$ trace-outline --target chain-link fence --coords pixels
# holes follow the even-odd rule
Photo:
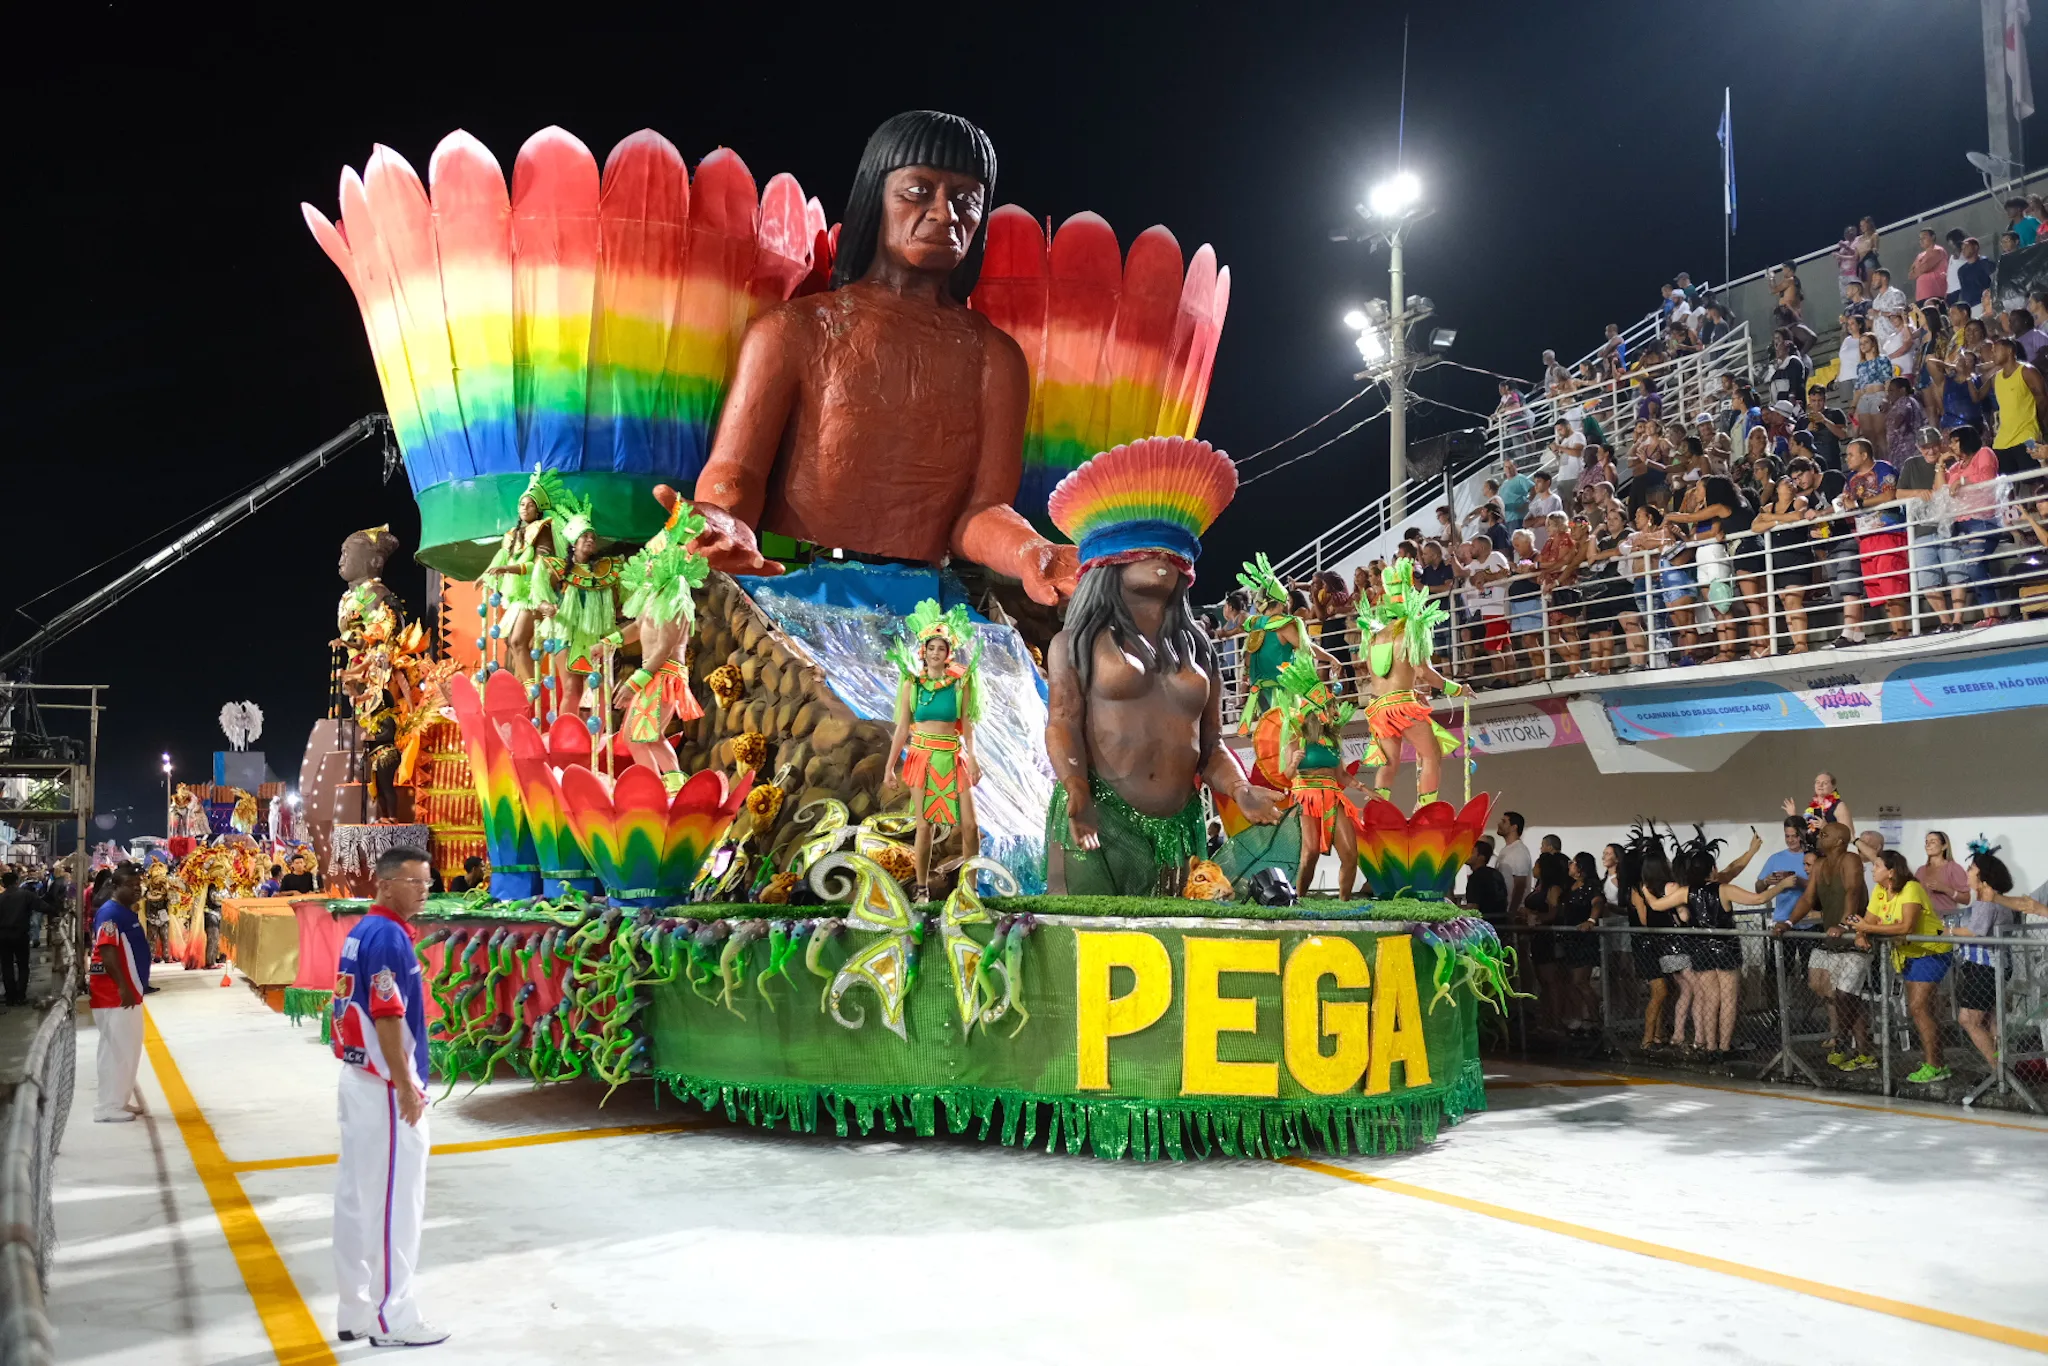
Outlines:
[[[1829,1089],[2048,1113],[2048,926],[2030,925],[1991,939],[1899,937],[1859,950],[1853,938],[1803,931],[1774,934],[1748,915],[1732,930],[1502,926],[1499,933],[1517,953],[1517,989],[1525,994],[1494,1027],[1491,1050],[1533,1059],[1671,1067],[1749,1079],[1781,1079]]]
[[[52,978],[56,988],[30,1044],[19,1081],[0,1113],[0,1366],[45,1366],[54,1361],[54,1334],[43,1305],[49,1257],[56,1243],[53,1199],[54,1164],[72,1102],[76,1068],[75,1000],[78,980],[67,955],[64,970]]]

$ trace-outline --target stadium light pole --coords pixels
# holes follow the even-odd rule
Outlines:
[[[1408,311],[1404,276],[1403,233],[1421,202],[1420,180],[1411,172],[1401,171],[1371,189],[1365,207],[1380,224],[1390,253],[1390,315],[1388,331],[1389,437],[1389,478],[1390,520],[1398,520],[1404,513],[1400,490],[1406,481],[1406,332],[1413,319]]]
[[[174,808],[172,798],[172,769],[171,756],[165,751],[161,756],[166,798],[166,839],[170,838]]]

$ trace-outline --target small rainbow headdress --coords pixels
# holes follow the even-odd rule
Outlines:
[[[1101,563],[1113,563],[1162,553],[1178,561],[1188,575],[1201,550],[1201,538],[1234,496],[1239,481],[1230,458],[1205,442],[1179,437],[1152,437],[1098,453],[1062,479],[1049,498],[1048,511],[1055,526],[1078,546],[1082,571]]]

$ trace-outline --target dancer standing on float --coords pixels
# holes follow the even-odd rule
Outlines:
[[[884,782],[895,776],[900,760],[903,780],[911,791],[919,900],[928,899],[933,826],[960,829],[962,858],[981,852],[971,790],[979,778],[972,733],[981,713],[978,665],[981,647],[965,605],[958,605],[942,616],[936,600],[923,600],[906,620],[906,639],[893,644],[890,654],[901,674],[892,741]],[[954,655],[961,647],[969,647],[965,666],[955,662]]]
[[[1391,769],[1399,764],[1404,740],[1416,752],[1417,809],[1439,800],[1442,758],[1456,752],[1460,741],[1432,719],[1430,705],[1417,686],[1439,688],[1446,697],[1456,698],[1466,690],[1434,669],[1432,662],[1432,635],[1447,614],[1414,579],[1415,561],[1398,557],[1382,573],[1383,595],[1359,617],[1368,696],[1364,714],[1372,735],[1362,765],[1372,772],[1373,792],[1382,799],[1392,800]]]
[[[535,613],[548,624],[541,632],[544,652],[554,654],[553,679],[558,699],[549,709],[550,722],[558,715],[575,715],[582,703],[586,679],[599,668],[595,647],[615,632],[619,624],[622,593],[622,560],[600,555],[588,508],[578,502],[557,503],[556,546],[568,546],[569,560],[546,555],[537,560],[531,585]]]
[[[1250,821],[1272,825],[1281,815],[1270,794],[1253,787],[1221,739],[1223,686],[1210,638],[1188,605],[1202,535],[1236,493],[1237,476],[1227,457],[1203,442],[1167,436],[1138,441],[1095,456],[1061,481],[1048,503],[1052,522],[1078,544],[1082,572],[1062,629],[1047,650],[1049,705],[1046,745],[1057,782],[1047,820],[1048,881],[1051,891],[1088,895],[1179,895],[1192,858],[1207,856],[1200,783],[1233,800]]]
[[[1339,700],[1317,673],[1312,655],[1301,649],[1281,668],[1278,678],[1281,717],[1280,770],[1289,781],[1293,802],[1300,812],[1302,844],[1296,889],[1309,891],[1323,852],[1334,849],[1339,859],[1339,894],[1347,901],[1353,894],[1357,870],[1357,805],[1345,790],[1346,780],[1341,757],[1341,733],[1356,711],[1352,704]]]
[[[704,714],[691,689],[687,669],[687,650],[694,621],[693,594],[708,578],[709,565],[686,545],[704,526],[689,504],[669,485],[658,485],[653,494],[669,510],[665,525],[627,561],[621,573],[625,598],[621,609],[632,621],[601,643],[602,653],[637,640],[641,654],[640,666],[614,690],[611,704],[621,712],[620,732],[635,759],[661,773],[672,791],[679,788],[683,779],[667,733],[671,721],[693,722]]]
[[[1245,563],[1237,578],[1252,598],[1253,610],[1244,623],[1246,690],[1239,730],[1247,734],[1254,733],[1260,720],[1281,701],[1279,677],[1282,669],[1302,648],[1310,651],[1315,659],[1332,670],[1332,675],[1342,687],[1343,664],[1311,639],[1303,619],[1288,612],[1289,593],[1276,575],[1265,553],[1259,552],[1254,561]]]
[[[541,557],[557,557],[550,514],[568,492],[556,471],[542,469],[536,471],[518,503],[518,521],[503,534],[498,551],[482,575],[483,585],[501,611],[493,632],[502,641],[511,671],[534,692],[537,656],[534,645],[533,573]]]

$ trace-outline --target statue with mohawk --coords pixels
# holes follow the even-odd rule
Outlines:
[[[1236,471],[1227,456],[1201,441],[1156,436],[1098,454],[1063,479],[1048,500],[1051,519],[1078,547],[1081,573],[1062,629],[1048,650],[1049,716],[1045,741],[1057,783],[1048,815],[1048,887],[1071,894],[1141,896],[1178,895],[1192,859],[1207,855],[1200,783],[1233,799],[1249,820],[1272,825],[1281,814],[1271,795],[1253,786],[1221,739],[1222,682],[1209,636],[1194,615],[1188,599],[1201,537],[1237,491]]]

